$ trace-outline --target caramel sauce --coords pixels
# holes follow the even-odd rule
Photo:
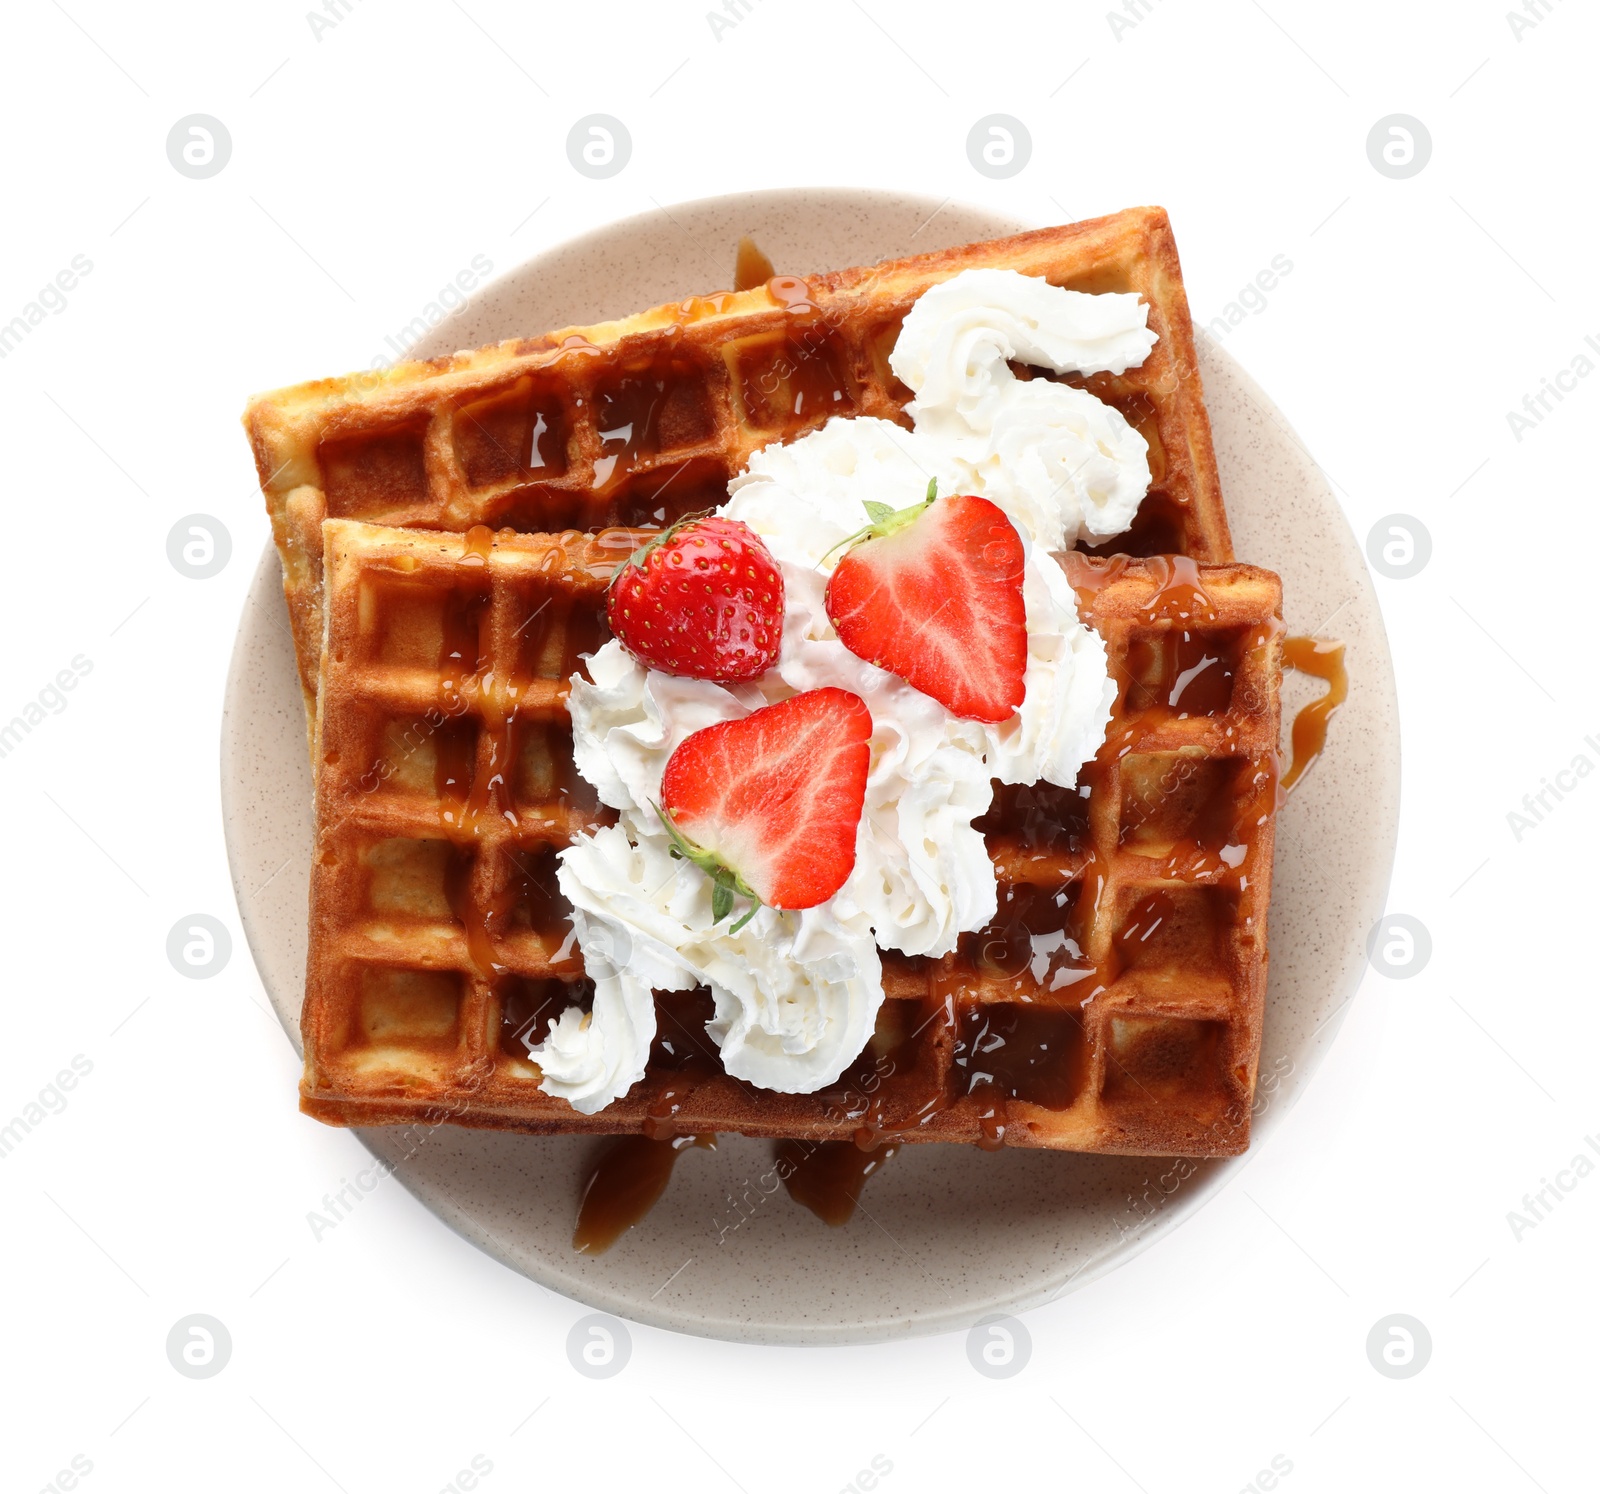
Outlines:
[[[1074,788],[1063,788],[1043,780],[1033,785],[1009,785],[993,780],[991,807],[973,822],[976,829],[985,834],[992,851],[1006,841],[1040,857],[1074,855],[1090,844],[1090,829],[1087,816],[1088,801]]]
[[[817,309],[810,298],[809,285],[804,278],[792,276],[774,276],[766,281],[766,288],[773,299],[791,313],[802,314],[813,312]]]
[[[723,314],[731,304],[733,292],[715,292],[704,296],[692,296],[677,305],[674,316],[675,322],[680,325],[694,322],[710,316]]]
[[[1163,620],[1186,621],[1208,621],[1215,618],[1215,607],[1203,583],[1198,562],[1185,555],[1158,555],[1145,558],[1143,562],[1154,583],[1154,590],[1141,608],[1140,619],[1151,624]],[[1131,563],[1129,556],[1118,554],[1099,564],[1078,564],[1070,574],[1071,583],[1084,602],[1091,602],[1104,587],[1122,578]]]
[[[1164,856],[1150,858],[1156,875],[1191,882],[1201,881],[1253,899],[1251,850],[1261,830],[1284,805],[1290,780],[1283,774],[1281,756],[1275,747],[1261,756],[1240,761],[1227,800],[1232,809],[1207,816],[1208,823],[1191,825],[1191,833],[1175,841]],[[1239,643],[1239,657],[1258,655],[1282,636],[1283,624],[1274,618],[1250,631]],[[1127,843],[1129,827],[1124,823],[1120,838]],[[1239,909],[1248,922],[1248,907]]]
[[[451,908],[462,927],[468,950],[468,958],[479,976],[489,979],[505,968],[497,963],[490,927],[490,909],[479,906],[473,895],[474,860],[470,852],[457,854],[452,862],[446,878],[446,892]]]
[[[687,1082],[668,1081],[660,1087],[650,1103],[644,1123],[644,1135],[654,1141],[671,1141],[677,1138],[676,1116],[691,1091],[691,1085]]]
[[[1025,1001],[1071,991],[1093,970],[1067,929],[1076,924],[1076,888],[1069,881],[1055,888],[1018,883],[1000,885],[995,918],[977,932],[960,934],[958,948],[962,963],[992,983],[1009,983],[1018,999]]]
[[[759,428],[779,430],[790,425],[796,418],[819,422],[835,414],[849,414],[857,410],[857,388],[849,369],[848,355],[835,338],[823,337],[811,340],[789,338],[766,359],[741,364],[738,374],[741,411]]]
[[[715,1135],[688,1136],[662,1142],[638,1135],[618,1137],[607,1146],[584,1185],[572,1240],[576,1252],[598,1255],[609,1249],[620,1237],[648,1214],[664,1191],[680,1153],[692,1146],[715,1149]]]
[[[486,568],[493,546],[494,533],[487,525],[477,524],[470,527],[464,536],[463,565],[475,568]]]
[[[986,1083],[975,1088],[971,1093],[985,1103],[985,1108],[978,1115],[980,1134],[977,1144],[979,1149],[989,1152],[997,1152],[1004,1149],[1007,1129],[1005,1099],[999,1088],[991,1083]]]
[[[790,1140],[778,1144],[777,1159],[790,1167],[782,1176],[789,1195],[833,1228],[844,1225],[853,1216],[867,1180],[900,1150],[900,1143],[892,1141],[863,1148],[858,1143],[842,1141],[813,1142]]]
[[[590,545],[596,557],[585,565],[585,569],[591,578],[609,582],[617,569],[643,543],[653,535],[653,529],[609,529],[590,537]]]
[[[1345,666],[1344,645],[1308,637],[1287,638],[1282,645],[1284,666],[1329,683],[1329,688],[1323,696],[1304,707],[1296,716],[1291,733],[1292,755],[1291,766],[1281,782],[1284,792],[1290,792],[1325,750],[1329,721],[1348,696],[1348,678]]]
[[[697,369],[684,358],[665,358],[639,370],[626,372],[610,379],[596,391],[594,420],[602,449],[594,462],[594,483],[597,489],[614,492],[624,478],[636,470],[641,461],[694,446],[708,437],[713,423]]]
[[[747,234],[740,238],[737,248],[734,279],[734,291],[739,292],[753,289],[775,278],[776,272],[771,262],[756,244],[751,236]]]
[[[766,283],[776,274],[771,262],[748,234],[742,236],[737,246],[733,290],[690,296],[674,308],[673,319],[680,326],[725,313],[730,308],[734,294],[753,289]]]

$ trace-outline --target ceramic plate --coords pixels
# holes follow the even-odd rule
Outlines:
[[[602,1257],[577,1256],[569,1242],[593,1138],[532,1138],[439,1127],[397,1170],[401,1181],[446,1224],[518,1272],[586,1304],[643,1322],[707,1336],[758,1342],[866,1342],[968,1326],[985,1313],[1020,1310],[1094,1278],[1175,1227],[1220,1190],[1244,1159],[1204,1162],[1179,1184],[1165,1161],[942,1146],[908,1147],[872,1182],[854,1220],[833,1230],[790,1201],[772,1169],[771,1144],[729,1136],[714,1151],[690,1150],[656,1210]],[[1199,356],[1237,555],[1281,573],[1290,632],[1327,634],[1345,642],[1351,685],[1325,755],[1297,788],[1280,818],[1270,929],[1271,965],[1253,1146],[1262,1147],[1317,1069],[1362,972],[1366,932],[1381,914],[1393,855],[1399,788],[1397,717],[1391,661],[1366,563],[1322,474],[1270,400],[1223,349],[1203,342]],[[416,351],[429,356],[564,325],[591,323],[729,284],[737,237],[750,231],[781,272],[816,272],[1003,235],[1025,226],[983,211],[882,192],[787,190],[709,199],[626,220],[541,254],[487,287]],[[277,560],[269,545],[244,605],[228,683],[222,734],[223,820],[240,916],[267,993],[296,1045],[305,960],[312,793],[301,706]],[[373,1153],[397,1161],[395,1136],[380,1128],[360,1133]],[[1288,681],[1285,716],[1321,688]]]

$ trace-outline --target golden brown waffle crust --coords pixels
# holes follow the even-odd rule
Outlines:
[[[1118,694],[1105,751],[1085,770],[1072,828],[1058,836],[1002,794],[980,825],[1020,936],[1061,929],[1079,941],[1098,994],[1051,994],[1026,967],[994,953],[994,931],[969,936],[942,961],[884,956],[885,1009],[870,1048],[838,1084],[811,1096],[760,1091],[721,1072],[693,996],[658,999],[658,1032],[679,1044],[673,1057],[655,1049],[644,1080],[592,1117],[542,1092],[519,1025],[540,992],[560,1010],[581,990],[582,965],[564,936],[564,913],[516,880],[605,814],[551,787],[571,752],[564,703],[575,649],[593,638],[605,582],[638,533],[470,536],[327,522],[328,623],[317,718],[317,784],[301,1108],[330,1124],[454,1124],[545,1134],[727,1132],[822,1141],[871,1137],[1161,1155],[1226,1156],[1247,1146],[1261,1033],[1277,775],[1282,623],[1279,578],[1249,565],[1061,557],[1085,618],[1105,639]],[[1024,1034],[1060,1071],[1012,1078],[1009,1095],[974,1085],[970,1057],[981,1029]],[[429,632],[435,603],[476,645],[472,677],[441,687],[448,631]],[[1223,661],[1224,687],[1201,701],[1172,693],[1199,656]],[[446,794],[442,741],[454,732],[459,749]]]
[[[1135,291],[1146,301],[1158,344],[1140,369],[1080,381],[1123,411],[1151,446],[1152,485],[1140,531],[1117,545],[1134,553],[1176,552],[1210,563],[1232,558],[1176,244],[1164,209],[1143,206],[1091,220],[852,269],[770,282],[755,290],[698,297],[593,326],[571,327],[436,359],[297,385],[252,398],[244,418],[280,556],[309,722],[322,635],[322,521],[329,517],[460,532],[476,524],[545,532],[648,523],[658,498],[681,511],[715,505],[754,449],[801,434],[832,412],[900,419],[910,394],[886,366],[900,321],[916,298],[935,283],[977,265],[1007,268],[1086,292]],[[597,411],[618,406],[627,385],[663,368],[679,381],[683,410],[668,410],[652,438],[654,449],[611,454]],[[814,419],[795,420],[789,393],[807,382],[838,387],[837,403]],[[547,436],[552,449],[537,468],[526,463]]]

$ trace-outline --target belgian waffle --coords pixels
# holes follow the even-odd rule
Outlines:
[[[1278,762],[1281,591],[1275,575],[1241,564],[1199,565],[1187,558],[1061,558],[1089,623],[1104,636],[1118,693],[1107,743],[1076,789],[999,787],[983,828],[999,884],[999,915],[943,960],[884,956],[885,1002],[871,1043],[839,1083],[815,1095],[776,1095],[727,1076],[703,1027],[712,1012],[709,992],[657,995],[658,1031],[644,1080],[592,1117],[542,1092],[529,1054],[561,1009],[585,999],[585,982],[553,871],[560,846],[607,816],[573,768],[566,679],[604,636],[603,588],[640,533],[429,533],[334,520],[325,524],[326,636],[316,718],[317,783],[302,1108],[342,1125],[436,1120],[530,1132],[685,1134],[713,1131],[817,1139],[940,1141],[1159,1154],[1219,1155],[1246,1146],[1260,1035]]]
[[[309,720],[321,647],[322,522],[326,517],[462,532],[477,524],[539,534],[654,525],[724,502],[727,483],[761,445],[793,439],[838,414],[901,420],[911,392],[890,373],[888,359],[909,306],[928,287],[968,267],[1008,268],[1083,292],[1137,292],[1149,305],[1149,325],[1160,339],[1143,365],[1122,375],[1066,376],[1118,408],[1149,443],[1152,484],[1133,529],[1102,549],[1141,555],[1173,553],[1212,563],[1232,558],[1176,247],[1164,210],[1142,207],[1094,220],[808,278],[779,275],[758,289],[701,296],[602,325],[567,329],[443,358],[297,386],[256,397],[244,416],[280,555]]]

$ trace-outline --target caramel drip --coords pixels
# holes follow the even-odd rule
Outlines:
[[[1324,695],[1303,708],[1296,716],[1291,732],[1292,764],[1282,781],[1284,793],[1290,792],[1325,750],[1329,721],[1348,696],[1348,680],[1342,644],[1306,637],[1293,637],[1283,641],[1283,661],[1285,666],[1328,683],[1329,688]]]
[[[1198,564],[1192,557],[1156,555],[1142,561],[1154,583],[1154,589],[1141,608],[1139,620],[1151,624],[1165,620],[1189,623],[1211,621],[1216,615],[1214,604],[1202,581]],[[1125,555],[1115,555],[1103,563],[1074,567],[1072,585],[1082,601],[1090,604],[1103,588],[1123,577],[1132,561]]]
[[[645,1136],[655,1142],[669,1142],[677,1139],[676,1115],[692,1089],[691,1082],[669,1082],[661,1087],[649,1105],[643,1127]]]
[[[715,1135],[689,1136],[660,1141],[635,1135],[616,1138],[607,1146],[584,1185],[572,1239],[575,1252],[599,1255],[648,1214],[665,1190],[680,1152],[692,1146],[715,1149]]]
[[[1155,580],[1155,590],[1143,605],[1143,619],[1150,623],[1165,620],[1187,623],[1210,621],[1216,617],[1215,606],[1201,579],[1198,562],[1189,556],[1152,556],[1144,562]]]
[[[446,890],[452,910],[460,923],[467,943],[468,957],[477,974],[484,979],[492,979],[503,967],[497,964],[490,928],[490,912],[478,907],[472,893],[474,862],[469,854],[456,858],[446,878]]]
[[[774,276],[766,281],[766,288],[773,299],[791,313],[802,314],[813,312],[816,308],[810,297],[809,285],[804,278],[792,276]]]
[[[720,315],[727,311],[732,300],[733,292],[715,292],[704,296],[692,296],[677,305],[674,320],[680,325],[690,323],[715,315]]]
[[[493,531],[487,525],[477,524],[470,527],[465,534],[462,561],[464,566],[482,569],[486,567],[493,547],[494,537]]]
[[[853,1215],[867,1180],[900,1150],[900,1143],[891,1141],[864,1149],[857,1142],[833,1141],[825,1142],[785,1141],[776,1149],[779,1161],[790,1165],[783,1179],[790,1196],[832,1227],[843,1226]]]
[[[970,1093],[985,1106],[978,1114],[979,1136],[977,1144],[980,1149],[987,1152],[997,1152],[1004,1149],[1007,1127],[1006,1118],[1006,1099],[999,1087],[991,1082],[985,1082],[974,1086]]]
[[[740,238],[737,248],[733,289],[737,292],[753,289],[766,283],[775,277],[776,272],[770,260],[760,249],[750,235],[746,234]]]

